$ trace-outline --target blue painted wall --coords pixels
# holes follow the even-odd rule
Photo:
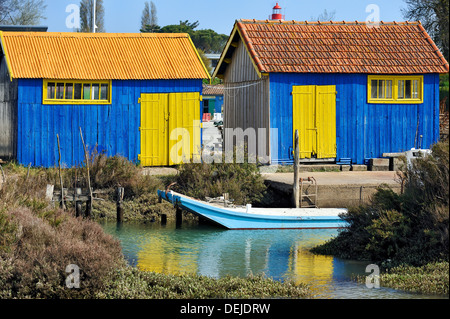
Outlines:
[[[292,163],[290,149],[293,145],[292,102],[292,85],[336,85],[337,94],[336,101],[337,160],[344,158],[351,158],[353,164],[363,164],[365,158],[373,158],[382,157],[382,153],[389,152],[402,152],[415,147],[416,130],[418,126],[418,136],[423,135],[422,148],[428,148],[439,139],[439,74],[424,74],[424,104],[367,104],[367,74],[306,74],[270,73],[270,122],[271,128],[278,128],[279,132],[278,136],[271,136],[271,145],[278,144],[278,154],[272,154],[272,160],[276,163]]]
[[[140,106],[137,102],[142,93],[202,92],[202,80],[142,80],[112,81],[112,104],[108,105],[42,105],[42,79],[19,79],[18,86],[18,135],[17,158],[19,163],[27,166],[30,162],[34,166],[52,167],[58,164],[58,151],[56,134],[59,134],[61,149],[62,162],[67,167],[83,164],[84,156],[79,130],[81,125],[85,142],[92,151],[96,144],[99,151],[105,151],[108,156],[121,155],[132,161],[136,161],[140,150]]]

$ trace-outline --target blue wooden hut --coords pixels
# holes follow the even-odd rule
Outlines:
[[[200,128],[202,80],[209,76],[188,34],[106,34],[15,32],[1,32],[0,86],[9,92],[0,103],[0,110],[9,110],[0,114],[3,122],[12,122],[10,126],[0,127],[0,135],[8,135],[10,144],[4,151],[16,158],[20,164],[49,167],[58,164],[57,133],[60,139],[62,161],[67,167],[83,163],[84,155],[79,130],[81,126],[85,142],[91,150],[95,147],[110,156],[121,155],[132,161],[139,161],[146,166],[161,166],[174,164],[174,159],[169,156],[169,148],[178,142],[170,137],[170,132],[177,128],[184,128],[190,133]],[[183,158],[192,157],[194,150],[200,146],[200,135],[195,139],[191,133],[191,144],[187,154],[179,154]]]
[[[247,134],[251,128],[257,135],[258,155],[272,163],[292,163],[294,134],[297,129],[300,135],[300,156],[303,161],[346,161],[356,164],[363,164],[367,159],[382,157],[383,153],[405,151],[415,147],[427,148],[439,140],[439,74],[449,72],[449,65],[424,29],[420,22],[384,23],[369,25],[363,22],[307,22],[272,20],[237,20],[213,76],[222,78],[225,86],[224,103],[224,128],[233,130],[240,128]],[[225,135],[225,147],[234,141],[234,135]]]

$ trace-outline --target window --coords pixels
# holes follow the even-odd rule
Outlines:
[[[46,104],[111,104],[111,81],[61,81],[43,80],[43,103]]]
[[[412,104],[419,103],[423,103],[423,76],[381,76],[369,75],[368,80],[368,103],[407,103]]]

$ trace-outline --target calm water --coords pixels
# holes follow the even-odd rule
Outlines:
[[[371,289],[350,280],[351,273],[365,275],[366,262],[362,262],[343,260],[329,256],[318,256],[310,253],[306,250],[321,243],[338,234],[338,230],[223,230],[212,226],[192,224],[184,224],[180,227],[170,223],[164,226],[154,223],[143,224],[133,223],[125,223],[119,226],[115,223],[107,223],[103,225],[106,231],[121,240],[124,255],[129,264],[145,270],[163,273],[192,273],[217,278],[227,275],[240,276],[263,273],[267,276],[279,281],[288,280],[309,283],[319,298],[375,299],[384,298],[394,299],[417,298],[435,298],[437,297],[406,293],[387,288]]]

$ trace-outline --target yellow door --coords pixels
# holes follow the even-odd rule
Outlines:
[[[140,163],[144,166],[165,166],[169,165],[168,143],[169,138],[168,131],[168,122],[169,118],[168,105],[168,98],[169,94],[142,94],[140,99],[141,103],[141,125],[140,129],[141,135],[141,153],[139,156]]]
[[[336,157],[336,90],[335,86],[293,86],[293,141],[295,138],[295,130],[299,130],[299,138],[300,158],[332,158]]]
[[[317,139],[317,158],[336,158],[336,86],[316,86],[316,117]]]
[[[140,99],[141,107],[141,153],[138,158],[143,166],[168,166],[182,163],[198,157],[200,153],[201,138],[200,137],[200,95],[197,91],[193,93],[148,94],[142,94]]]
[[[169,165],[179,164],[183,162],[187,162],[191,160],[200,158],[201,146],[201,142],[200,129],[201,125],[200,116],[200,100],[201,98],[199,92],[195,92],[191,93],[174,93],[169,95],[169,130],[170,134],[169,141]]]
[[[293,141],[295,141],[295,130],[298,130],[299,134],[299,138],[300,158],[310,158],[316,154],[317,134],[315,120],[315,115],[316,91],[315,86],[293,86]]]

